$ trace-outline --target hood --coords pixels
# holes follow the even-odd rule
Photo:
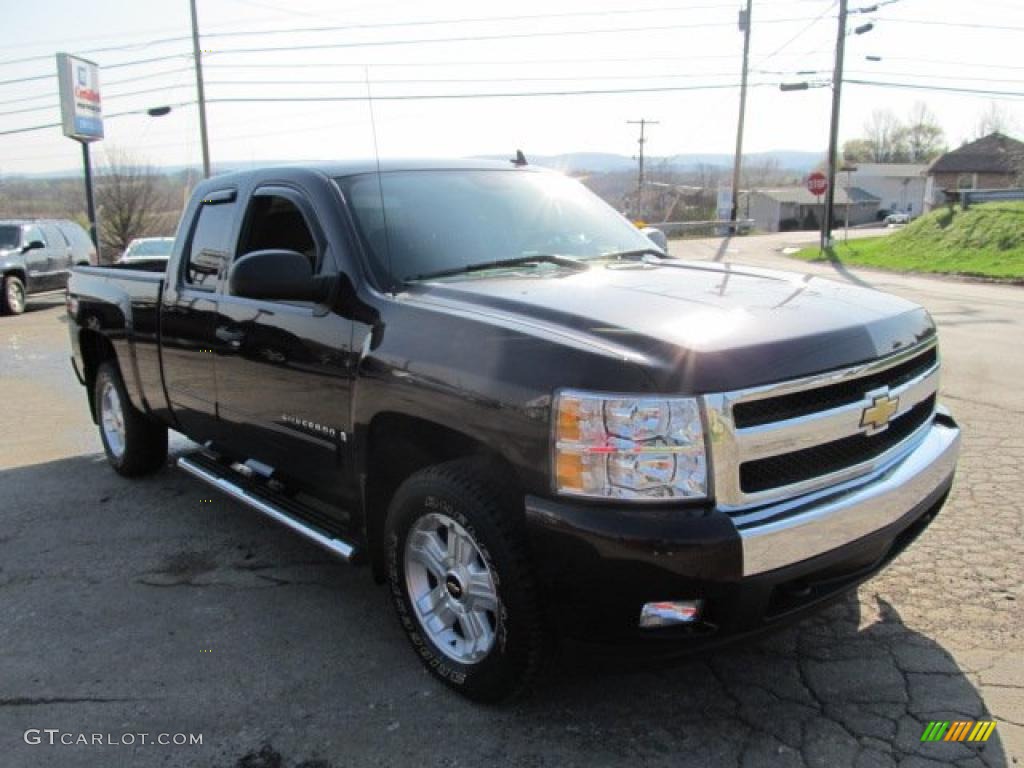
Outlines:
[[[728,264],[671,261],[658,263],[627,262],[596,265],[585,271],[533,269],[516,275],[488,273],[465,278],[421,284],[410,289],[410,298],[445,304],[454,309],[525,318],[541,333],[549,330],[552,342],[569,334],[600,346],[629,350],[629,357],[647,368],[657,390],[696,393],[721,392],[785,380],[873,360],[922,341],[936,332],[927,312],[911,302],[870,289],[811,276]]]

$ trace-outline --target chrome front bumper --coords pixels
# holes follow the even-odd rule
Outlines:
[[[743,576],[751,576],[796,563],[840,547],[895,523],[922,503],[948,480],[954,472],[960,448],[960,430],[941,407],[930,427],[911,450],[892,463],[857,480],[784,502],[732,516],[742,540]]]

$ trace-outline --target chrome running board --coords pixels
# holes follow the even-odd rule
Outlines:
[[[311,541],[346,561],[351,561],[357,556],[357,550],[354,545],[303,520],[297,515],[268,500],[260,498],[231,479],[227,474],[233,471],[226,467],[222,474],[212,467],[205,466],[191,457],[182,456],[177,461],[177,466],[188,473],[294,531]]]

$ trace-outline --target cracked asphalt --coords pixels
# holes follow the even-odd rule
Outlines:
[[[1019,488],[1024,478],[1024,289],[811,265],[808,270],[874,285],[926,304],[941,325],[945,396],[965,430],[965,451],[951,500],[930,529],[882,574],[822,614],[762,641],[669,666],[630,671],[612,663],[566,658],[531,698],[501,709],[473,706],[432,682],[408,648],[385,594],[364,571],[339,564],[304,541],[169,467],[145,481],[126,481],[106,468],[81,390],[70,371],[62,302],[57,296],[37,301],[25,316],[0,319],[0,360],[5,428],[0,447],[0,753],[3,766],[209,766],[213,768],[324,768],[346,766],[681,766],[1015,766],[1024,754],[1024,613],[1021,609],[1024,544]],[[776,252],[788,239],[772,237],[674,244],[684,255],[804,269]],[[71,734],[202,734],[202,745],[29,745],[22,735],[33,727]],[[985,745],[919,742],[926,723],[935,720],[997,720],[995,732]]]

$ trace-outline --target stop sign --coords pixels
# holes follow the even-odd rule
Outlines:
[[[808,176],[806,183],[807,189],[814,195],[819,196],[825,193],[828,187],[827,177],[822,172],[814,172]]]

